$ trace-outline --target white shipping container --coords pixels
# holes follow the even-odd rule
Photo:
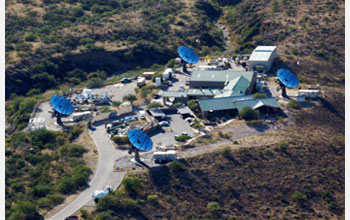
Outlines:
[[[168,68],[163,72],[162,76],[163,80],[167,80],[172,76],[170,75],[174,73],[173,72],[172,68]]]
[[[162,151],[158,152],[154,152],[153,155],[153,159],[158,162],[168,162],[176,159],[176,150],[169,150],[164,152]]]
[[[306,98],[318,98],[319,90],[298,90],[298,96],[304,96]]]
[[[77,121],[82,120],[87,118],[91,115],[91,111],[87,111],[83,112],[73,113],[72,117],[72,121]]]

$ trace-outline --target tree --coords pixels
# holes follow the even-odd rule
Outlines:
[[[292,100],[290,101],[289,101],[287,105],[289,108],[300,109],[300,105],[299,102],[295,101],[297,100]]]
[[[162,107],[162,104],[158,102],[151,102],[151,103],[147,105],[147,109],[157,108]]]
[[[183,106],[183,103],[182,102],[178,102],[172,105],[173,108],[178,108]]]
[[[132,94],[127,95],[123,96],[122,100],[123,98],[123,101],[128,101],[132,102],[136,100],[136,96]]]
[[[87,87],[90,88],[96,88],[101,86],[102,84],[102,80],[99,78],[93,77],[95,78],[91,78],[88,82]]]
[[[207,208],[210,214],[214,216],[218,215],[220,212],[220,205],[216,202],[210,202],[209,204],[208,202]]]
[[[174,59],[171,59],[171,61],[170,59],[166,65],[166,68],[174,68],[176,64],[176,63]]]
[[[197,101],[193,100],[189,100],[187,103],[187,105],[192,111],[196,111],[199,110],[199,103],[198,105]]]
[[[254,110],[250,107],[248,106],[246,106],[242,108],[239,112],[239,116],[242,118],[246,120],[250,120],[255,118],[259,115],[259,111],[255,110]]]

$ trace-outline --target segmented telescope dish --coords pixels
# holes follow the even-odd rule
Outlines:
[[[299,82],[295,74],[290,71],[291,70],[285,69],[279,69],[277,72],[277,76],[280,82],[284,85],[289,88],[297,88],[299,84]]]
[[[179,46],[178,49],[178,53],[181,58],[186,62],[190,64],[194,64],[198,62],[198,56],[194,50],[185,46]]]
[[[149,151],[152,149],[153,143],[149,136],[146,133],[141,130],[137,129],[131,129],[128,133],[128,138],[131,144],[137,149],[141,151]]]
[[[51,97],[50,102],[50,103],[54,109],[56,111],[61,114],[66,115],[71,115],[73,112],[73,107],[70,101],[65,98],[64,96],[55,95]]]

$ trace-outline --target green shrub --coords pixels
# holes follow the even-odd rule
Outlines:
[[[176,136],[175,140],[180,142],[184,142],[191,138],[192,137],[190,137],[186,135],[181,135],[177,137]]]
[[[295,101],[297,100],[292,100],[290,101],[289,101],[287,105],[289,108],[300,109],[300,105],[299,102]]]
[[[112,139],[116,144],[128,144],[129,142],[128,137],[126,136],[113,136]]]
[[[221,209],[220,205],[216,202],[210,202],[209,204],[208,202],[207,208],[209,212],[212,216],[217,216],[219,213],[220,215]]]
[[[99,109],[99,111],[103,113],[107,113],[112,112],[112,111],[109,106],[101,106]]]
[[[148,195],[147,197],[147,201],[153,201],[158,199],[158,195]]]
[[[267,94],[265,93],[254,93],[253,96],[254,99],[260,99],[268,97],[267,96]]]
[[[227,146],[225,147],[224,148],[224,149],[220,151],[220,153],[222,156],[227,158],[231,156],[231,148]]]
[[[190,100],[187,102],[187,106],[193,111],[198,111],[199,109],[199,105],[196,100]]]
[[[136,96],[132,94],[127,95],[123,96],[122,100],[123,98],[123,101],[128,101],[132,102],[136,100]]]
[[[141,179],[139,177],[129,176],[123,179],[122,184],[123,185],[126,191],[126,192],[131,193],[138,193],[136,192],[142,188],[142,186]]]
[[[258,126],[262,126],[263,124],[263,122],[259,120],[253,120],[249,121],[249,123],[250,125],[258,127]]]
[[[69,140],[72,141],[79,137],[80,135],[83,131],[82,126],[81,128],[78,124],[78,126],[73,126],[75,127],[70,128],[68,136]]]
[[[255,110],[254,110],[250,107],[248,106],[246,106],[242,108],[239,112],[239,116],[242,118],[246,120],[250,120],[255,118],[259,115],[259,111]]]
[[[48,143],[53,143],[55,142],[56,134],[54,132],[47,130],[41,130],[34,132],[31,136],[31,140],[32,144],[37,146],[42,147]]]
[[[119,101],[112,101],[112,105],[115,107],[119,107],[121,104],[121,102]]]
[[[184,164],[177,160],[173,160],[173,161],[168,164],[170,165],[168,165],[170,169],[173,173],[177,173],[185,170],[186,168]]]
[[[87,86],[89,89],[94,88],[96,88],[101,87],[102,83],[102,80],[99,78],[91,78],[88,82]]]
[[[79,144],[65,144],[59,148],[59,153],[61,156],[76,157],[82,157],[84,153],[86,153],[88,150],[83,146]]]
[[[294,201],[299,204],[299,205],[304,206],[307,201],[307,195],[303,193],[296,191],[298,192],[294,192],[291,197],[293,201]]]
[[[178,108],[183,106],[184,104],[182,102],[179,102],[175,103],[171,106],[174,108]]]
[[[157,102],[151,102],[151,103],[147,105],[147,109],[158,108],[163,106],[161,103]]]

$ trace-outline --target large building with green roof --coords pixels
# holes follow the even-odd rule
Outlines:
[[[182,91],[164,91],[162,95],[164,99],[172,98],[174,99],[173,103],[180,102],[186,103],[185,102],[190,99],[197,99],[200,107],[201,111],[207,114],[225,112],[239,112],[243,107],[248,106],[254,109],[274,109],[278,108],[278,104],[275,98],[273,97],[258,99],[253,98],[252,93],[253,93],[256,81],[256,73],[252,71],[215,70],[196,70],[191,73],[191,76],[189,82],[190,89]]]

